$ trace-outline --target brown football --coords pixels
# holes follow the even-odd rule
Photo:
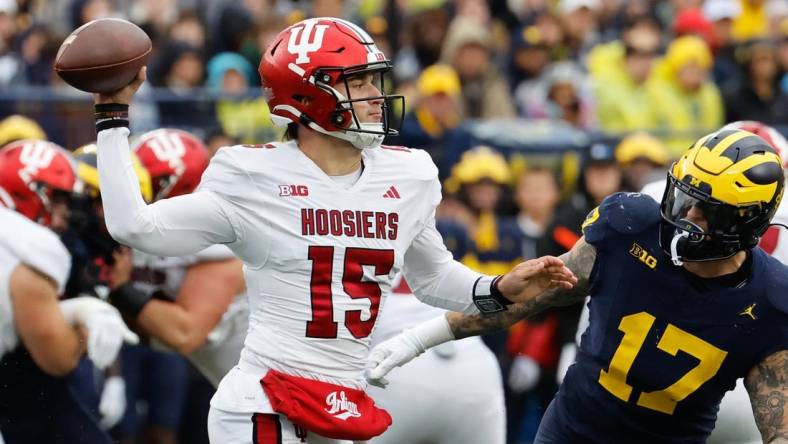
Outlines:
[[[88,92],[103,93],[115,91],[130,83],[135,77],[141,67],[145,65],[152,49],[151,40],[143,30],[136,25],[125,20],[113,18],[106,18],[89,22],[72,32],[62,43],[55,60],[55,70],[64,81],[78,89]]]

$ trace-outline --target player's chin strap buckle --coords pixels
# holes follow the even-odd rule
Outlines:
[[[671,257],[672,263],[676,266],[682,266],[683,262],[677,250],[678,244],[680,240],[685,238],[689,238],[690,233],[684,230],[680,230],[682,233],[674,235],[670,245]]]

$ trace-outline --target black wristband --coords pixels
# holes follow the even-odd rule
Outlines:
[[[125,104],[109,103],[111,104],[96,104],[95,109],[96,133],[106,129],[120,127],[129,127],[129,105]]]
[[[502,274],[494,277],[490,276],[483,276],[477,279],[473,288],[473,302],[482,314],[490,314],[505,311],[507,306],[512,304],[513,302],[507,299],[500,291],[497,285],[502,276]]]
[[[150,294],[141,291],[135,288],[132,283],[128,282],[118,287],[109,294],[109,301],[114,306],[123,314],[133,319],[135,319],[143,308],[152,298]]]

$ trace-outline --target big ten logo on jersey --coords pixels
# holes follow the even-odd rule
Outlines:
[[[172,132],[160,131],[148,140],[148,144],[156,157],[160,161],[168,164],[178,175],[183,174],[185,167],[183,159],[186,152],[186,148],[181,138]]]
[[[650,268],[653,269],[657,266],[657,259],[651,255],[637,243],[633,243],[633,244],[630,250],[630,254],[637,258],[643,263]]]
[[[297,197],[305,197],[309,195],[309,191],[307,185],[279,185],[279,196],[283,196],[288,197],[292,196]]]
[[[298,54],[294,64],[299,65],[311,62],[310,61],[309,53],[319,50],[323,44],[324,34],[329,25],[317,25],[317,19],[312,19],[303,21],[303,26],[299,26],[292,28],[287,49],[290,54]],[[298,68],[299,75],[303,75],[303,71]],[[293,70],[293,64],[289,65]]]
[[[40,169],[44,169],[50,166],[56,154],[55,148],[44,142],[30,142],[23,145],[19,155],[19,160],[23,167],[18,174],[25,184],[29,184],[33,177],[37,174]]]

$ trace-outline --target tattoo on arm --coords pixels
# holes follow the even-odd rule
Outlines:
[[[590,287],[590,277],[596,258],[596,250],[592,245],[587,244],[582,237],[570,251],[560,256],[564,263],[578,277],[578,282],[571,290],[551,290],[524,302],[510,305],[506,311],[490,315],[464,315],[460,313],[447,313],[447,319],[454,334],[457,339],[489,333],[507,328],[521,319],[534,315],[550,307],[568,305],[583,301],[588,294]]]
[[[769,356],[751,370],[749,374],[745,379],[745,385],[749,394],[756,423],[761,433],[764,443],[771,444],[784,444],[788,443],[788,403],[788,350],[783,350]]]

